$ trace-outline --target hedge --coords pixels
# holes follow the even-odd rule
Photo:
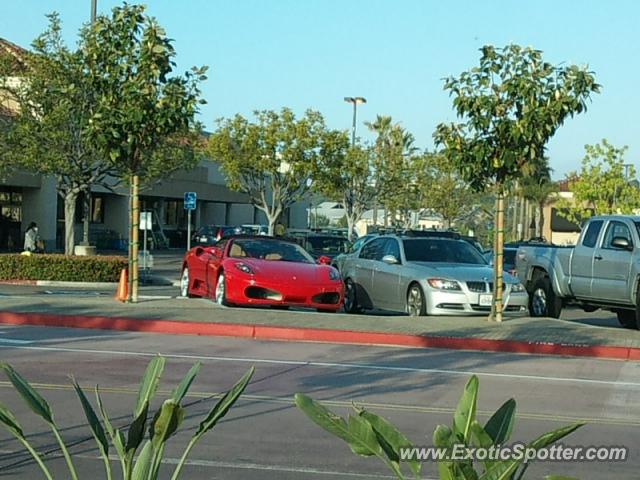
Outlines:
[[[57,254],[34,254],[29,256],[17,254],[2,254],[0,258],[0,280],[9,281],[28,280],[95,282],[117,282],[122,269],[127,267],[127,258],[119,256],[69,256]]]

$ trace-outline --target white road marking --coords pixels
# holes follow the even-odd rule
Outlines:
[[[6,338],[0,338],[0,344],[5,343],[15,345],[26,345],[34,343],[34,341],[29,340],[25,340]]]
[[[53,351],[73,353],[150,357],[160,354],[168,358],[195,360],[245,363],[316,367],[329,368],[363,370],[372,370],[396,372],[431,374],[440,374],[454,376],[466,376],[475,375],[482,377],[512,379],[522,379],[535,381],[599,385],[640,388],[640,382],[602,380],[581,378],[557,377],[537,375],[514,374],[464,370],[442,369],[391,366],[376,364],[344,363],[296,360],[285,360],[242,357],[234,357],[178,354],[155,352],[141,352],[60,347],[28,346],[18,346],[10,348],[38,351]],[[0,344],[0,348],[9,348]]]

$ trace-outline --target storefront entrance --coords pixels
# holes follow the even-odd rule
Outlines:
[[[4,187],[0,187],[0,251],[18,251],[22,249],[21,234],[22,210],[22,192],[20,188]]]

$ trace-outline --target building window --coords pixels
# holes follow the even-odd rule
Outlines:
[[[186,226],[186,217],[184,208],[184,204],[183,200],[165,200],[165,225],[180,227]]]
[[[8,188],[4,188],[0,190],[0,215],[4,221],[13,222],[22,222],[22,193]]]
[[[90,216],[90,223],[95,224],[104,224],[106,196],[103,194],[92,193],[91,197]],[[84,211],[84,194],[80,193],[76,199],[75,220],[77,224],[83,223]],[[57,220],[60,222],[64,222],[65,217],[64,208],[64,198],[60,195],[57,204]]]

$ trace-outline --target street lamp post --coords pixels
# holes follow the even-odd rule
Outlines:
[[[357,105],[366,103],[366,99],[363,97],[344,97],[344,101],[348,103],[353,103],[353,110],[352,133],[352,146],[356,145],[355,144],[356,134],[356,123],[357,109]]]

